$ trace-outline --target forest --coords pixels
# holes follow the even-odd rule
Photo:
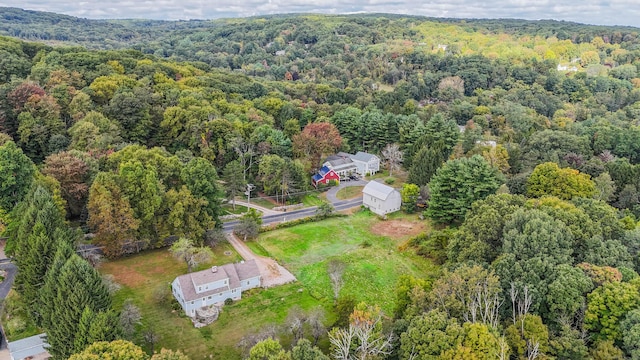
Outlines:
[[[640,29],[546,21],[437,19],[383,14],[342,16],[296,15],[201,21],[90,20],[0,7],[0,71],[0,233],[8,239],[5,250],[19,268],[14,287],[34,326],[46,331],[53,359],[92,359],[107,351],[127,351],[127,359],[151,357],[126,340],[131,331],[94,264],[74,252],[76,244],[89,242],[103,247],[108,260],[167,246],[174,238],[187,238],[198,246],[214,243],[222,224],[222,201],[241,195],[247,184],[255,184],[258,192],[292,204],[312,189],[310,178],[327,156],[340,151],[377,153],[390,169],[398,164],[407,176],[402,188],[404,212],[420,214],[431,230],[409,240],[408,249],[440,267],[437,276],[402,276],[391,290],[396,300],[392,314],[352,297],[337,297],[328,330],[313,339],[311,324],[302,326],[296,344],[272,336],[256,339],[246,358],[256,359],[640,359]],[[179,358],[184,355],[163,349],[153,359]]]

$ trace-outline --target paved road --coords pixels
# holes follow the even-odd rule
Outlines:
[[[0,285],[0,299],[5,299],[10,290],[12,285],[15,278],[15,275],[17,271],[17,267],[13,263],[8,262],[0,264],[0,269],[4,270],[8,273],[4,281]]]
[[[278,223],[314,216],[316,212],[317,207],[311,207],[307,208],[285,212],[275,215],[267,215],[262,217],[263,221],[263,225],[268,225]],[[362,205],[362,198],[356,198],[358,199],[344,200],[335,202],[333,205],[336,211],[342,211]],[[223,223],[223,229],[226,231],[232,231],[235,226],[239,223],[239,219]]]

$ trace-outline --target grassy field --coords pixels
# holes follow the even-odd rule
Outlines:
[[[393,220],[383,222],[369,212],[361,212],[350,217],[329,219],[322,222],[306,224],[262,234],[257,241],[248,243],[257,254],[274,257],[295,274],[300,282],[268,289],[255,289],[243,294],[243,299],[223,309],[218,321],[202,329],[195,329],[187,318],[168,301],[157,301],[157,289],[169,289],[170,283],[176,276],[186,273],[186,265],[172,257],[166,249],[151,251],[102,264],[100,271],[105,274],[111,274],[122,287],[115,295],[115,304],[118,309],[126,299],[131,299],[141,309],[143,317],[139,332],[151,328],[161,337],[155,348],[182,349],[192,359],[240,359],[241,355],[237,345],[243,336],[256,332],[268,325],[282,323],[292,307],[297,306],[306,311],[319,306],[325,309],[329,325],[334,320],[332,291],[326,271],[328,259],[338,258],[348,264],[344,276],[345,284],[340,294],[353,294],[358,300],[380,305],[385,312],[391,313],[393,305],[393,288],[400,274],[412,274],[422,277],[433,275],[438,269],[428,261],[415,255],[411,251],[401,252],[397,248],[411,235],[398,233],[393,236],[380,235],[387,229],[399,224],[413,232],[425,229],[425,223],[417,221],[415,217],[404,215],[393,216]],[[237,261],[240,257],[226,244],[215,250],[215,257],[209,264],[203,264],[201,268]],[[140,334],[137,343],[144,344]]]
[[[301,201],[305,207],[317,206],[321,204],[324,200],[320,198],[318,193],[311,193],[306,195],[301,199]]]
[[[367,176],[365,180],[383,179],[381,180],[393,179],[393,183],[389,185],[396,188],[401,188],[403,184],[407,181],[408,172],[402,170],[398,171],[394,171],[392,176],[390,176],[388,170],[382,168],[379,172],[372,176]]]
[[[336,197],[341,200],[345,200],[350,199],[361,196],[362,194],[362,190],[365,186],[353,186],[349,187],[346,187],[341,189],[336,193]]]
[[[404,216],[396,218],[395,223],[415,223],[416,227],[408,228],[404,236],[401,229],[392,237],[382,235],[375,229],[383,229],[389,225],[368,212],[360,212],[352,216],[344,218],[336,218],[317,223],[311,223],[285,229],[268,232],[261,235],[256,242],[248,244],[257,253],[273,257],[295,274],[303,286],[319,297],[328,299],[332,298],[332,291],[326,269],[329,259],[339,259],[348,265],[344,274],[345,284],[340,294],[352,294],[359,300],[372,304],[378,304],[385,312],[390,313],[393,307],[393,288],[400,274],[410,274],[420,277],[436,274],[438,268],[429,261],[416,255],[411,251],[400,252],[397,248],[416,231],[417,226],[422,225],[413,217]]]

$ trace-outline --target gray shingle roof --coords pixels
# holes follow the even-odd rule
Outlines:
[[[355,155],[351,155],[351,159],[354,161],[368,162],[373,159],[378,157],[375,155],[359,151]]]
[[[217,294],[226,290],[240,287],[240,283],[244,280],[260,276],[260,272],[256,263],[253,259],[242,263],[228,264],[217,267],[217,271],[213,273],[212,269],[208,269],[193,273],[181,275],[177,278],[185,301],[190,301],[202,298],[211,295]],[[213,289],[200,293],[196,293],[195,286],[202,285],[225,279],[229,278],[228,285],[220,288]]]
[[[45,341],[46,335],[44,334],[40,334],[34,336],[8,343],[8,347],[10,351],[11,358],[17,360],[21,360],[29,357],[38,355],[43,354],[48,354],[47,350],[44,347],[46,343]]]
[[[397,190],[392,187],[388,186],[376,181],[371,181],[363,188],[363,193],[374,197],[382,200],[386,200],[390,194]]]

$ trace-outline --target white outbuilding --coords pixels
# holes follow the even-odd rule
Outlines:
[[[400,192],[392,187],[388,186],[376,181],[371,181],[363,188],[363,205],[368,208],[373,212],[381,216],[400,210],[401,206],[401,196]]]

